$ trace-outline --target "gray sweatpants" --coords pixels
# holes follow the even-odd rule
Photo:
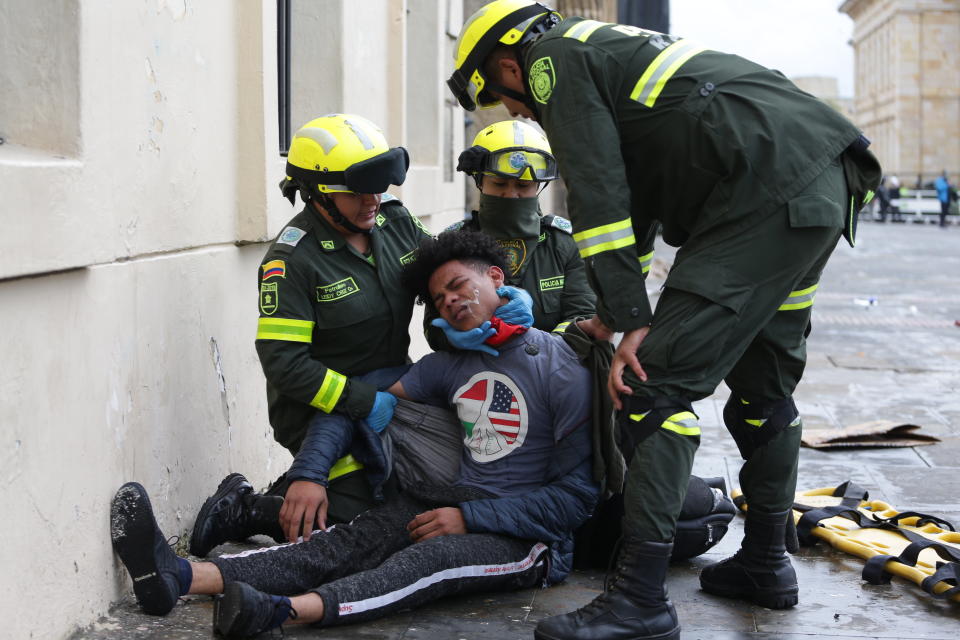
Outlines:
[[[341,524],[314,535],[309,541],[276,546],[213,559],[225,582],[240,581],[271,594],[294,595],[313,590],[323,598],[325,611],[322,626],[371,620],[399,610],[412,608],[447,595],[526,588],[542,583],[546,572],[547,547],[541,543],[495,534],[471,534],[442,536],[413,544],[405,527],[416,515],[441,506],[454,506],[462,501],[482,497],[476,490],[462,487],[429,488],[417,486],[393,501],[360,514],[349,524]]]

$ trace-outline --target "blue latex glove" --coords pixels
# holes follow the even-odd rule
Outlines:
[[[503,286],[496,290],[497,295],[508,299],[510,301],[496,309],[494,315],[509,324],[518,325],[528,328],[532,325],[534,320],[532,311],[533,301],[530,295],[525,290],[510,286]]]
[[[460,331],[454,328],[445,320],[441,318],[437,318],[431,321],[431,325],[442,329],[451,345],[460,350],[475,350],[484,352],[493,356],[498,356],[499,352],[483,342],[496,333],[488,320],[477,328],[466,331]]]
[[[392,418],[396,406],[398,401],[397,397],[387,392],[377,391],[373,407],[365,420],[369,427],[379,434],[386,427]]]

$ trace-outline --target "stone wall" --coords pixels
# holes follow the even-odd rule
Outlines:
[[[919,175],[920,182],[927,183],[945,169],[955,177],[960,171],[960,0],[847,0],[839,8],[854,20],[853,44],[855,49],[856,121],[874,142],[873,148],[888,175],[898,175],[905,186],[914,187]]]

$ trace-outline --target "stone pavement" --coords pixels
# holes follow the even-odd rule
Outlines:
[[[886,225],[864,222],[856,251],[843,244],[837,249],[821,281],[814,312],[807,373],[795,396],[807,427],[842,426],[883,418],[922,425],[924,431],[942,439],[941,443],[926,447],[830,451],[802,450],[800,463],[799,488],[834,486],[850,478],[890,505],[936,514],[960,524],[960,327],[953,325],[960,317],[960,226],[945,229],[919,224]],[[698,569],[735,551],[742,533],[742,518],[737,517],[727,537],[707,555],[671,568],[668,587],[683,624],[683,638],[956,638],[960,632],[960,604],[935,599],[899,577],[884,586],[871,586],[860,579],[861,561],[822,544],[802,549],[794,558],[801,586],[799,607],[786,611],[775,611],[708,595],[698,590]],[[289,638],[344,639],[531,639],[537,620],[586,604],[602,587],[602,574],[576,572],[562,585],[548,589],[450,599],[375,623],[324,630],[296,629],[285,632]],[[191,596],[164,619],[142,615],[130,596],[113,607],[110,616],[73,636],[78,640],[133,638],[146,640],[211,638],[211,598]],[[730,487],[736,487],[740,460],[734,444],[722,426],[721,412],[727,391],[723,389],[696,406],[704,433],[694,472],[706,476],[725,476]],[[672,249],[659,244],[651,290],[669,265]]]

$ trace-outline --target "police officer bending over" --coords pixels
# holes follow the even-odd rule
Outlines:
[[[709,593],[742,598],[770,608],[790,608],[799,602],[796,576],[785,549],[797,474],[801,421],[792,397],[803,372],[812,305],[822,269],[842,234],[852,246],[857,213],[876,190],[881,171],[859,130],[829,106],[801,91],[781,75],[737,56],[717,52],[683,39],[630,26],[560,16],[545,5],[527,0],[495,0],[467,19],[455,48],[456,69],[447,83],[466,110],[502,102],[511,113],[537,120],[545,130],[569,188],[568,205],[576,241],[597,299],[598,316],[586,324],[595,337],[624,331],[607,384],[617,407],[625,457],[631,458],[625,490],[624,543],[611,587],[583,609],[541,621],[535,635],[543,640],[679,637],[679,622],[663,587],[676,524],[701,431],[691,403],[710,395],[722,380],[732,391],[723,418],[745,461],[739,479],[749,506],[741,549],[732,557],[703,569],[700,586]],[[646,297],[642,263],[660,223],[666,243],[680,247],[654,314]]]

